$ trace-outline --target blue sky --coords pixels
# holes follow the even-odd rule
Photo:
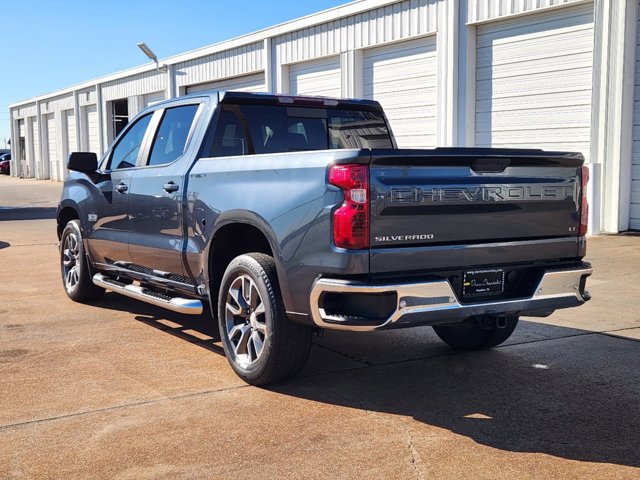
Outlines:
[[[345,3],[349,0],[216,0],[206,1],[184,0],[156,0],[152,2],[113,0],[109,1],[21,0],[4,2],[0,10],[2,14],[2,31],[0,38],[0,149],[4,146],[3,140],[10,137],[8,105],[15,102],[148,62],[135,43],[145,41],[161,59],[248,33]]]

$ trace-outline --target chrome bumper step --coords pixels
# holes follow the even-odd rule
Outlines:
[[[149,289],[138,285],[125,284],[100,273],[93,275],[93,283],[98,286],[110,291],[179,313],[197,315],[203,313],[203,305],[201,301],[196,299],[176,297],[172,297]]]
[[[530,297],[524,298],[472,303],[464,303],[459,300],[450,283],[445,280],[411,283],[371,284],[363,282],[329,278],[320,278],[313,286],[310,297],[312,319],[317,326],[322,328],[352,331],[372,331],[396,326],[420,325],[435,325],[447,322],[462,321],[470,316],[479,315],[523,314],[541,312],[550,312],[557,309],[579,306],[590,298],[589,293],[581,290],[581,283],[593,272],[589,264],[581,267],[546,271]],[[395,309],[389,317],[372,323],[355,318],[330,314],[325,311],[322,304],[322,295],[329,292],[348,294],[373,294],[395,293]]]

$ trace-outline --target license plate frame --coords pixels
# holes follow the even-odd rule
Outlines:
[[[462,293],[462,298],[475,298],[499,295],[504,293],[505,275],[504,269],[500,268],[493,268],[489,269],[482,269],[465,271],[463,274]]]

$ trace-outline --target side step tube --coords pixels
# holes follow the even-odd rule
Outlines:
[[[179,313],[198,315],[203,312],[203,306],[200,300],[188,298],[172,297],[161,293],[157,293],[137,285],[133,285],[125,284],[97,272],[93,277],[93,283],[98,286],[111,291],[157,306]]]

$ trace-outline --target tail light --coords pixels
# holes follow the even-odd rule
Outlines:
[[[580,220],[579,235],[586,235],[588,228],[588,218],[589,208],[587,198],[587,186],[589,179],[589,170],[587,166],[581,166],[581,211]]]
[[[342,189],[344,193],[344,203],[333,212],[333,235],[335,246],[350,249],[364,249],[369,247],[369,189],[368,166],[353,164],[346,165],[335,165],[330,168],[328,178],[329,183]]]

